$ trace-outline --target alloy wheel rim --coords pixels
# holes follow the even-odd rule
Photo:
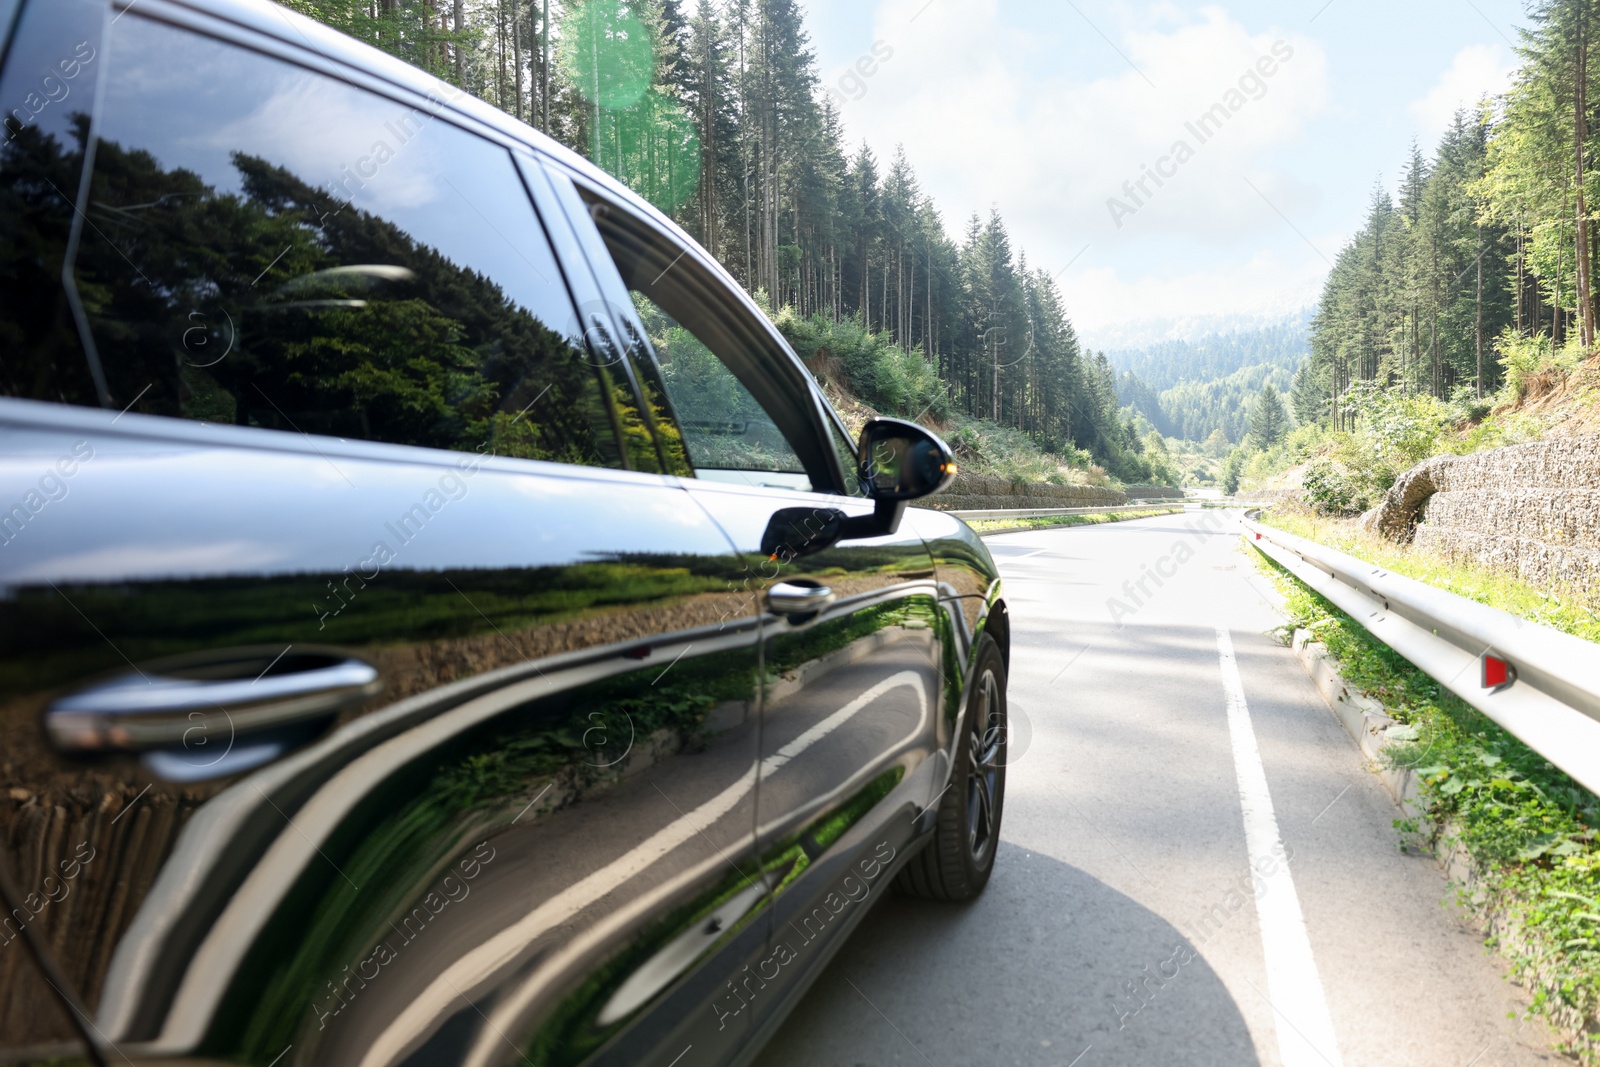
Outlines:
[[[1005,743],[1005,723],[998,683],[992,672],[986,670],[979,682],[971,736],[967,747],[968,771],[968,802],[967,807],[969,850],[974,862],[982,862],[992,846],[997,820],[998,793]]]

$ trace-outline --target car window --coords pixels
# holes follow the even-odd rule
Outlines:
[[[444,121],[436,105],[406,106],[311,71],[130,14],[116,25],[80,245],[72,267],[114,405],[151,414],[580,464],[624,466],[617,413],[636,410],[630,386],[585,350],[569,292],[508,152]]]
[[[808,489],[811,485],[802,464],[774,421],[742,383],[700,338],[683,326],[645,293],[630,287],[630,295],[659,366],[662,386],[671,402],[687,456],[698,477]]]
[[[849,495],[866,497],[867,493],[861,482],[859,471],[858,446],[852,442],[837,420],[831,417],[827,420],[829,435],[845,476],[846,491]]]
[[[62,264],[76,214],[73,207],[83,164],[83,132],[104,61],[102,35],[107,9],[103,0],[56,0],[31,4],[15,30],[0,83],[0,201],[0,396],[95,406],[101,401],[63,293]]]
[[[589,255],[607,255],[616,271],[612,275],[606,264],[597,264],[605,292],[628,296],[628,306],[613,309],[628,340],[663,448],[684,454],[696,478],[811,491],[813,478],[795,445],[795,435],[806,433],[806,412],[793,386],[776,375],[775,353],[768,351],[751,316],[727,299],[724,283],[686,258],[687,250],[648,223],[587,191],[568,208],[594,219],[599,237]]]

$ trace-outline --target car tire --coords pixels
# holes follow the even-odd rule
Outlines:
[[[901,890],[913,896],[950,901],[972,900],[983,890],[993,869],[1003,811],[1007,736],[1005,663],[993,638],[982,636],[973,658],[972,681],[950,781],[940,798],[934,834],[924,848],[908,861],[896,881]]]

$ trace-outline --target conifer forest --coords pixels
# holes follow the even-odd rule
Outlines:
[[[953,222],[920,186],[913,162],[899,146],[851,142],[841,116],[849,97],[821,79],[798,0],[290,0],[291,7],[403,58],[500,107],[588,157],[648,198],[715,254],[795,339],[828,348],[896,349],[881,382],[854,383],[865,399],[904,417],[966,415],[1020,431],[1046,450],[1090,458],[1130,482],[1163,473],[1143,457],[1148,431],[1200,443],[1218,432],[1232,445],[1245,444],[1263,391],[1284,392],[1292,424],[1351,430],[1376,390],[1458,404],[1484,400],[1515,374],[1593,347],[1597,325],[1593,267],[1600,245],[1589,207],[1600,198],[1600,181],[1589,163],[1600,0],[1540,0],[1530,5],[1511,91],[1459,111],[1437,146],[1414,145],[1396,184],[1375,183],[1364,223],[1337,255],[1315,308],[1255,336],[1209,338],[1209,349],[1259,346],[1262,355],[1209,370],[1206,340],[1190,351],[1181,341],[1109,360],[1081,345],[1051,270],[1031,260],[996,208]],[[893,46],[880,40],[865,63],[888,61]]]
[[[920,187],[913,164],[897,146],[847,142],[840,113],[847,100],[839,88],[822,84],[797,0],[290,0],[289,6],[417,65],[516,116],[584,155],[650,199],[718,258],[793,335],[831,337],[833,347],[889,344],[922,360],[933,374],[903,373],[905,358],[892,361],[911,387],[876,391],[853,382],[878,408],[906,417],[968,414],[1020,431],[1051,452],[1084,453],[1130,482],[1151,476],[1136,431],[1122,415],[1113,370],[1103,357],[1083,351],[1049,270],[1028,260],[996,209],[952,225]],[[878,42],[879,60],[892,53],[892,46]]]

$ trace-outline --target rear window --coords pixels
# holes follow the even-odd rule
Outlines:
[[[564,280],[509,152],[440,118],[441,101],[410,107],[287,63],[146,19],[131,10],[114,25],[79,240],[70,267],[113,408],[213,422],[599,466],[625,466],[617,442],[617,412],[635,409],[629,385],[588,355]],[[31,165],[66,170],[78,144],[34,144]]]
[[[90,405],[99,401],[61,280],[63,260],[76,216],[74,206],[80,185],[84,141],[96,83],[106,62],[102,34],[108,6],[104,0],[53,0],[30,3],[15,31],[0,78],[0,244],[0,395]],[[0,1],[1,17],[15,7]]]

